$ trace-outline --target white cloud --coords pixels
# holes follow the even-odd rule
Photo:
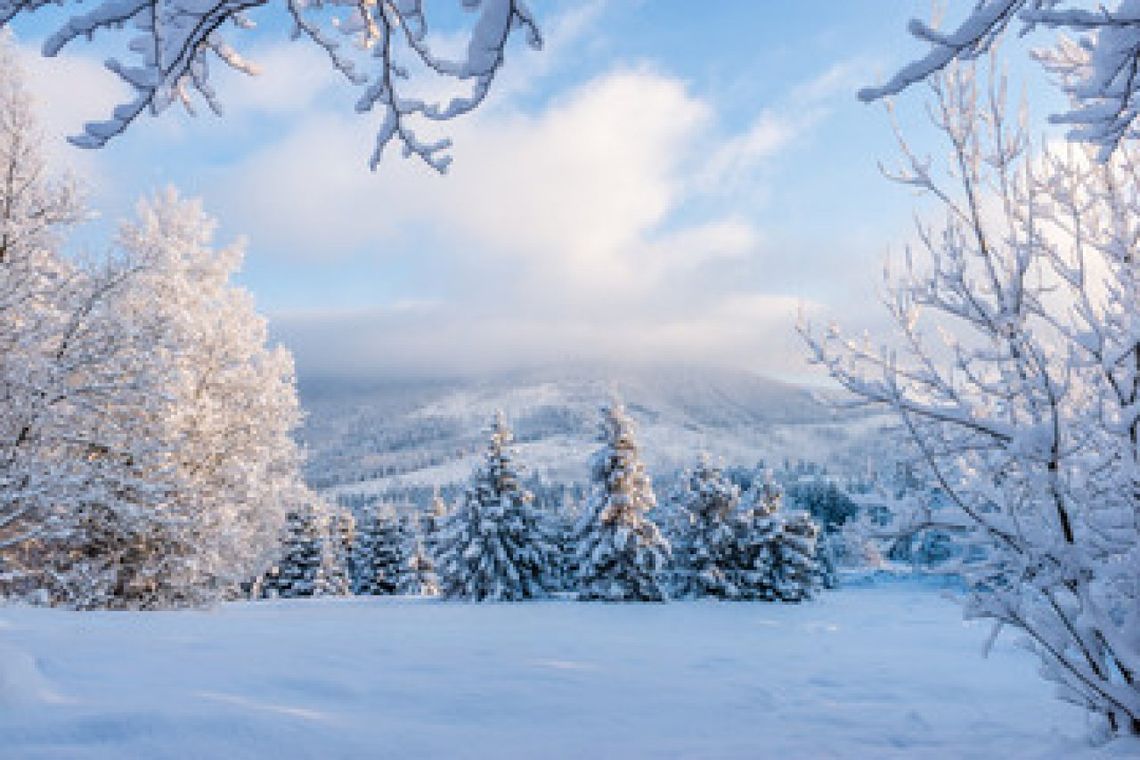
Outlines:
[[[104,118],[126,93],[125,89],[118,85],[116,77],[93,59],[81,56],[64,56],[45,58],[36,50],[18,43],[16,49],[18,62],[23,69],[29,91],[33,93],[43,134],[46,154],[54,164],[66,167],[93,185],[104,174],[98,154],[72,147],[66,140],[68,136],[80,133],[85,122]]]
[[[375,175],[365,170],[360,148],[370,142],[372,125],[359,117],[321,112],[303,119],[288,135],[217,175],[214,202],[227,210],[231,225],[249,232],[257,256],[326,261],[329,267],[349,266],[361,256],[383,261],[406,283],[415,308],[277,316],[277,330],[297,352],[303,370],[332,367],[357,370],[478,369],[569,359],[680,357],[767,366],[773,371],[802,372],[802,359],[792,330],[800,298],[766,291],[752,278],[766,252],[764,236],[740,205],[725,203],[681,223],[678,215],[709,184],[757,184],[753,171],[804,134],[811,127],[801,110],[790,115],[768,108],[740,133],[725,136],[712,108],[680,80],[648,67],[615,69],[558,95],[536,112],[506,101],[446,127],[457,145],[451,174],[441,179],[419,165],[390,156]]]
[[[194,180],[226,228],[249,235],[254,266],[311,269],[315,262],[351,271],[390,272],[400,285],[376,282],[376,308],[277,315],[276,329],[296,351],[303,372],[328,367],[375,370],[488,368],[567,359],[685,357],[799,372],[802,364],[792,329],[800,298],[779,293],[762,274],[772,251],[749,206],[765,191],[767,163],[803,138],[825,111],[817,104],[838,74],[831,74],[790,94],[787,104],[760,109],[755,119],[735,133],[726,129],[712,106],[679,78],[647,66],[613,67],[534,106],[533,78],[556,70],[562,57],[579,54],[599,4],[583,5],[549,27],[548,50],[541,56],[518,56],[491,102],[470,117],[441,126],[456,145],[452,173],[443,178],[392,151],[374,175],[364,165],[376,123],[330,101],[344,89],[315,51],[298,44],[266,46],[249,53],[266,71],[261,77],[223,76],[217,86],[230,111],[226,122],[209,126],[245,140],[264,123],[271,126],[250,153],[196,172]],[[46,100],[63,104],[51,119],[70,128],[107,112],[109,106],[71,100],[48,84]],[[79,79],[103,96],[112,77],[79,57]],[[183,120],[169,124],[169,144],[188,146],[205,131]]]

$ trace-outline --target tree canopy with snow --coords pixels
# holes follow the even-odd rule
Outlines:
[[[533,504],[533,495],[522,486],[511,446],[513,435],[501,412],[496,414],[490,432],[490,439],[482,460],[472,474],[470,483],[459,506],[446,516],[435,541],[436,567],[441,593],[446,597],[476,600],[511,601],[542,597],[550,590],[555,550],[541,515]]]
[[[917,225],[918,247],[889,272],[887,305],[896,336],[877,347],[864,339],[847,339],[836,326],[822,332],[803,329],[814,359],[861,402],[893,410],[906,438],[954,509],[929,513],[928,525],[967,533],[986,558],[961,568],[973,589],[967,613],[1023,633],[1062,696],[1098,716],[1109,734],[1140,734],[1140,382],[1140,273],[1136,246],[1140,235],[1140,180],[1135,149],[1125,142],[1104,162],[1077,146],[1035,152],[1019,124],[1005,119],[1004,83],[992,75],[987,95],[971,67],[952,68],[933,77],[933,118],[949,144],[953,169],[946,183],[903,145],[904,167],[895,178],[938,199],[946,213],[942,223]]]
[[[250,294],[230,282],[241,260],[241,249],[212,245],[213,222],[197,206],[168,192],[140,205],[137,221],[123,224],[110,255],[89,261],[60,252],[69,227],[87,214],[73,183],[53,180],[40,154],[34,114],[9,48],[0,41],[0,157],[6,176],[0,187],[0,510],[0,593],[84,607],[160,607],[217,599],[261,572],[272,555],[287,506],[311,498],[300,477],[300,452],[291,435],[299,418],[291,355],[268,344],[266,321],[256,313]]]
[[[943,31],[915,18],[907,28],[913,36],[931,46],[927,54],[903,67],[882,85],[862,89],[858,96],[866,102],[894,95],[916,83],[934,76],[955,61],[969,62],[990,51],[1010,26],[1016,26],[1022,36],[1041,28],[1057,29],[1074,34],[1076,38],[1062,38],[1052,50],[1039,50],[1034,54],[1061,82],[1073,105],[1069,111],[1052,116],[1054,122],[1070,125],[1070,138],[1099,146],[1099,156],[1103,161],[1122,141],[1140,135],[1135,126],[1140,104],[1140,4],[1133,0],[1118,0],[1114,5],[1076,0],[977,0],[967,17],[953,30]]]
[[[103,121],[90,123],[71,141],[80,147],[99,148],[124,131],[143,113],[157,115],[176,102],[193,114],[195,99],[200,99],[215,113],[222,114],[221,99],[212,82],[212,66],[219,65],[253,76],[259,68],[230,45],[227,31],[240,32],[254,28],[249,12],[271,6],[290,23],[293,39],[304,39],[320,47],[329,63],[357,91],[356,112],[381,114],[370,165],[375,169],[386,146],[394,141],[402,146],[405,156],[414,156],[441,173],[450,164],[449,139],[430,140],[420,137],[413,127],[413,120],[445,121],[473,111],[484,101],[504,63],[506,47],[513,32],[522,31],[533,49],[542,47],[542,37],[534,17],[522,0],[462,0],[462,7],[475,16],[466,33],[466,48],[454,58],[437,52],[442,43],[430,28],[425,0],[381,0],[377,2],[313,2],[298,0],[98,0],[75,12],[43,42],[43,55],[54,56],[74,42],[113,34],[127,26],[131,35],[122,58],[108,58],[105,67],[129,86],[134,94]],[[0,0],[0,29],[17,17],[27,16],[56,3],[52,0]],[[446,91],[448,86],[457,93],[425,100],[412,94],[416,90]]]
[[[575,558],[579,595],[582,600],[625,601],[664,601],[667,597],[665,573],[671,557],[670,545],[653,522],[646,515],[657,503],[634,433],[633,423],[620,402],[614,401],[603,408],[599,437],[602,447],[593,454],[590,465],[591,493],[575,532],[576,554]]]
[[[736,544],[735,523],[740,496],[739,489],[707,455],[702,455],[697,463],[687,474],[679,503],[683,518],[678,535],[673,542],[673,558],[677,567],[675,593],[683,596],[733,598],[737,595],[733,570]]]

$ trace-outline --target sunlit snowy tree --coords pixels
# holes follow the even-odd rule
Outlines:
[[[194,202],[183,201],[171,190],[139,206],[139,220],[123,225],[117,242],[132,273],[108,305],[108,317],[122,334],[145,337],[138,349],[146,359],[139,372],[123,366],[114,381],[128,388],[142,379],[154,393],[136,408],[123,410],[110,423],[121,448],[138,441],[118,463],[137,480],[134,512],[121,509],[113,519],[130,532],[133,518],[163,525],[164,541],[147,540],[148,560],[177,570],[180,581],[169,590],[173,596],[192,592],[205,600],[249,577],[271,555],[287,504],[311,500],[299,476],[300,454],[291,434],[300,419],[291,357],[285,349],[268,347],[266,321],[255,312],[251,295],[229,281],[242,260],[239,247],[215,248],[212,244],[213,223]],[[140,452],[153,460],[139,473]],[[172,603],[158,594],[157,604]]]
[[[358,113],[381,112],[371,165],[375,168],[385,147],[394,140],[402,146],[405,156],[415,156],[440,172],[447,170],[449,139],[423,139],[413,128],[414,119],[443,122],[474,110],[484,101],[504,63],[507,46],[513,32],[522,31],[532,48],[541,48],[542,40],[537,24],[522,0],[464,0],[461,6],[475,17],[466,26],[466,43],[456,56],[440,53],[439,33],[455,33],[453,24],[429,34],[428,5],[424,0],[386,0],[366,2],[287,0],[96,0],[68,17],[43,43],[43,54],[53,57],[74,42],[104,37],[125,48],[126,58],[109,58],[105,66],[131,88],[133,96],[116,108],[107,120],[88,124],[72,142],[83,147],[100,147],[127,128],[142,113],[157,115],[174,103],[181,103],[193,114],[196,97],[220,115],[221,99],[213,85],[213,66],[221,65],[246,74],[256,74],[259,68],[229,44],[227,35],[254,27],[249,11],[270,6],[291,26],[293,36],[317,44],[332,67],[358,92],[355,107]],[[0,26],[53,4],[50,0],[0,0]],[[129,29],[125,43],[118,38],[123,27]]]
[[[436,564],[442,594],[447,597],[477,600],[519,600],[544,596],[550,591],[554,549],[550,543],[542,516],[534,507],[532,495],[521,486],[519,472],[510,446],[513,436],[500,412],[492,424],[490,440],[482,461],[475,470],[461,504],[446,519],[438,534]]]
[[[195,206],[167,195],[141,207],[139,222],[124,225],[112,255],[88,262],[58,253],[68,226],[84,216],[73,183],[53,181],[39,152],[30,99],[20,84],[18,69],[6,44],[0,47],[0,154],[6,173],[0,188],[0,399],[0,591],[8,595],[34,594],[49,602],[79,606],[154,607],[196,603],[221,597],[265,568],[288,503],[306,498],[291,432],[299,417],[289,355],[266,347],[266,329],[248,294],[228,283],[241,257],[237,249],[214,250],[209,243],[211,224]]]
[[[578,597],[587,600],[624,601],[663,601],[667,598],[666,573],[671,554],[670,547],[658,528],[645,514],[657,503],[634,434],[632,421],[620,403],[614,402],[603,408],[600,435],[602,446],[592,457],[590,465],[591,493],[575,532]]]
[[[952,171],[944,177],[904,148],[905,167],[896,178],[937,198],[946,212],[941,224],[918,226],[918,250],[909,251],[903,266],[888,273],[886,304],[897,331],[882,347],[844,337],[838,329],[804,332],[814,358],[860,401],[893,410],[908,439],[953,507],[928,514],[929,526],[967,532],[972,543],[985,549],[986,560],[962,568],[974,589],[966,613],[1021,632],[1064,697],[1098,715],[1108,733],[1140,734],[1140,381],[1140,182],[1134,150],[1125,143],[1103,164],[1091,152],[1072,147],[1034,153],[1019,125],[1005,119],[1004,82],[991,83],[987,96],[970,69],[953,69],[933,79],[932,115],[951,148]]]

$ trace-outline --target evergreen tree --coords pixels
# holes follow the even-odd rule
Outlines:
[[[737,582],[740,598],[794,602],[810,598],[822,583],[823,572],[816,558],[819,528],[808,513],[799,510],[786,513],[781,510],[783,493],[769,476],[757,480],[748,496],[748,507],[737,522]]]
[[[407,561],[407,545],[404,527],[390,505],[384,505],[379,509],[374,509],[362,526],[357,540],[356,561],[357,574],[354,580],[354,593],[366,595],[389,595],[399,592],[400,579]]]
[[[260,596],[288,598],[346,594],[350,591],[343,553],[337,547],[341,540],[334,525],[346,517],[332,513],[322,505],[307,505],[287,513],[285,530],[282,538],[280,560],[255,584]]]
[[[260,585],[262,596],[291,598],[315,595],[320,584],[319,577],[323,571],[322,550],[315,510],[306,507],[288,512],[282,543],[282,554],[278,561],[266,574]]]
[[[544,596],[550,589],[549,572],[553,555],[540,515],[533,507],[531,494],[522,487],[510,447],[513,436],[500,412],[493,423],[489,445],[482,461],[473,474],[462,503],[456,511],[448,516],[438,535],[436,565],[442,593],[445,597],[478,600],[517,600]]]
[[[434,562],[429,551],[427,550],[420,515],[412,514],[406,519],[404,532],[405,540],[404,556],[405,560],[401,570],[398,582],[398,592],[402,594],[422,596],[437,596],[440,590]]]
[[[355,520],[351,512],[344,508],[337,507],[329,510],[324,524],[325,528],[320,535],[322,544],[321,559],[321,571],[318,577],[316,595],[350,595],[353,591],[350,572],[352,551],[355,540]]]
[[[763,475],[754,479],[751,488],[745,497],[745,508],[736,521],[736,539],[735,584],[740,598],[745,599],[771,601],[777,598],[773,576],[776,548],[778,544],[781,527],[781,519],[778,513],[781,504],[782,492],[769,476]]]
[[[703,456],[689,474],[679,503],[684,517],[674,544],[674,560],[677,564],[675,590],[678,595],[692,597],[736,598],[739,594],[735,569],[737,560],[735,520],[740,497],[738,488],[726,477],[722,469],[714,465],[708,456]]]
[[[576,527],[582,513],[581,504],[569,490],[564,490],[557,510],[552,517],[550,524],[551,540],[556,548],[553,567],[554,588],[563,591],[577,591],[577,555]]]
[[[820,529],[807,512],[795,511],[784,516],[773,556],[773,587],[776,595],[781,601],[796,602],[811,598],[819,587],[821,580],[821,571],[816,559],[816,544]]]
[[[437,484],[433,489],[431,500],[427,510],[422,516],[420,524],[423,542],[428,554],[434,565],[434,558],[436,554],[435,546],[441,529],[450,510],[447,503],[441,494],[439,487]]]
[[[645,516],[656,501],[634,437],[632,422],[621,403],[614,402],[603,408],[600,440],[603,445],[594,455],[591,462],[591,496],[576,531],[579,598],[585,600],[627,601],[663,601],[667,598],[664,576],[670,557],[670,548],[655,524]]]

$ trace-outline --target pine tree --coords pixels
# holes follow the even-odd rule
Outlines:
[[[550,524],[551,540],[556,548],[553,565],[554,588],[560,591],[572,592],[577,590],[577,544],[576,529],[582,514],[581,504],[568,490],[564,490],[557,511],[552,517]]]
[[[522,487],[510,447],[512,435],[502,414],[498,412],[492,425],[490,441],[482,462],[474,471],[462,503],[457,510],[447,517],[438,537],[436,566],[442,593],[445,597],[478,600],[518,600],[544,596],[550,589],[549,573],[554,551],[547,539],[541,517],[532,504],[532,495]]]
[[[331,510],[322,504],[311,504],[288,512],[278,560],[256,584],[261,596],[288,598],[346,594],[350,592],[343,551],[337,547],[341,544],[341,530],[336,527],[337,522],[346,523],[352,516]]]
[[[822,573],[816,558],[816,544],[820,529],[807,512],[795,511],[784,516],[774,554],[772,575],[775,594],[781,601],[797,602],[813,597],[820,584]]]
[[[752,487],[745,496],[745,507],[736,522],[735,583],[739,597],[743,599],[772,601],[777,598],[773,575],[775,555],[781,529],[781,519],[779,512],[783,493],[767,474],[754,478]]]
[[[322,545],[321,550],[321,571],[318,577],[316,588],[316,595],[348,595],[352,593],[352,585],[350,572],[352,549],[355,539],[355,520],[351,512],[343,508],[331,508],[327,510],[323,530],[320,535]]]
[[[626,601],[663,601],[667,598],[664,576],[670,557],[670,547],[654,523],[645,516],[655,503],[655,498],[634,437],[632,422],[622,405],[615,401],[603,408],[600,440],[603,445],[594,455],[591,462],[591,496],[576,531],[579,598],[585,600]]]
[[[398,592],[405,595],[436,596],[440,593],[438,578],[433,559],[426,547],[421,517],[417,514],[410,514],[405,522],[404,536],[405,536],[404,561],[398,582]]]
[[[748,506],[736,523],[737,586],[740,598],[794,602],[811,598],[821,584],[823,572],[816,558],[819,528],[808,513],[799,510],[786,513],[781,510],[783,493],[768,475],[757,479],[747,498]]]
[[[316,512],[309,507],[288,512],[282,544],[282,555],[275,565],[267,572],[260,585],[263,596],[288,598],[313,596],[320,585],[319,578],[322,572],[322,551]]]
[[[680,500],[680,507],[685,517],[674,545],[674,560],[677,564],[675,590],[678,595],[692,597],[711,597],[732,599],[739,596],[735,567],[738,558],[736,552],[736,512],[739,502],[739,490],[707,456],[702,456],[697,464],[688,474],[686,485]]]
[[[407,545],[404,528],[390,505],[384,505],[380,508],[373,510],[360,529],[356,546],[356,565],[358,573],[354,580],[354,593],[366,595],[390,595],[398,592],[401,575],[408,559],[406,553]]]

